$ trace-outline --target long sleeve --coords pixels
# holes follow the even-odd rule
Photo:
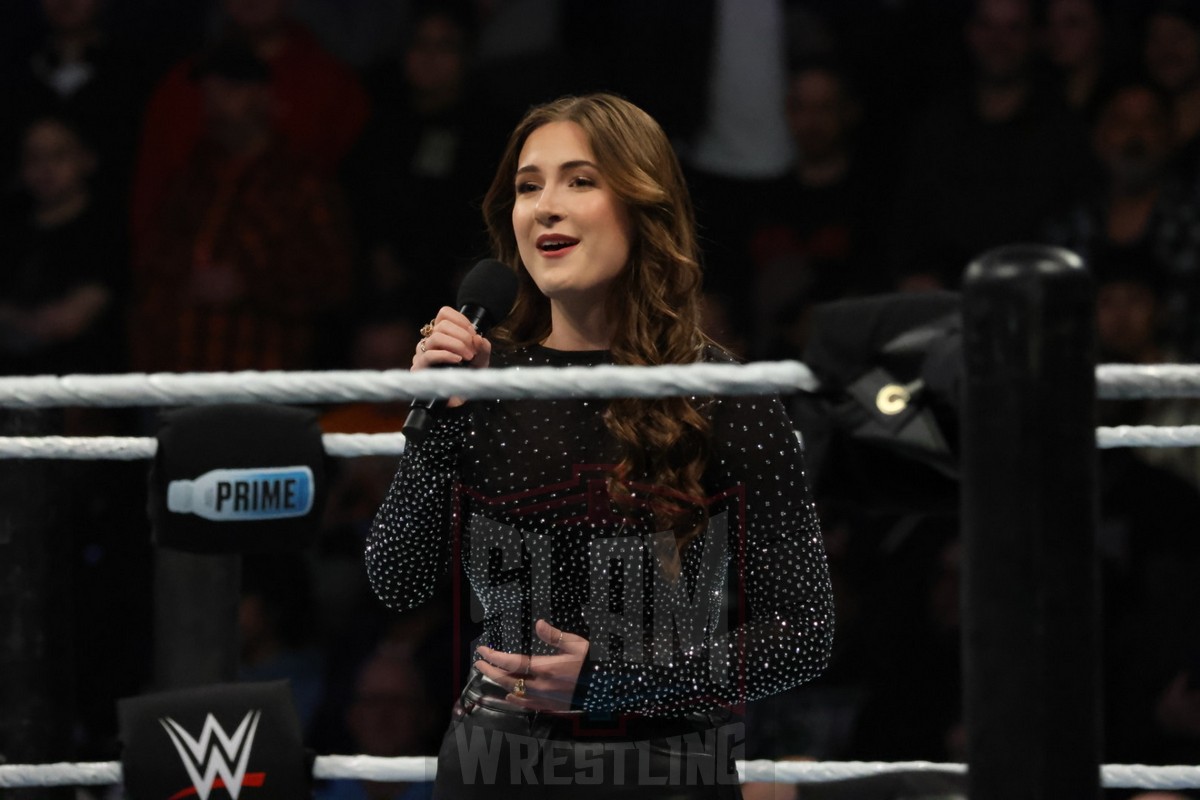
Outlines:
[[[467,426],[467,416],[464,410],[446,410],[438,417],[423,443],[406,451],[402,458],[394,481],[372,524],[364,553],[369,580],[377,596],[392,609],[401,610],[415,607],[431,598],[438,581],[445,573],[450,561],[454,485],[458,478],[458,465]]]
[[[604,633],[592,630],[592,647],[582,673],[575,703],[587,711],[656,713],[732,705],[782,691],[816,677],[825,667],[833,643],[832,593],[820,529],[803,466],[802,454],[781,402],[775,398],[732,398],[720,401],[714,422],[715,455],[711,468],[716,490],[729,513],[710,518],[707,534],[692,542],[684,552],[683,574],[675,590],[662,591],[654,603],[654,652],[635,659],[604,645]],[[729,574],[738,600],[729,614],[724,608],[695,610],[705,604],[721,606],[713,583],[685,578],[707,573],[721,585]],[[707,620],[709,636],[687,635],[688,615],[694,632]],[[727,536],[726,559],[722,559],[719,539]]]

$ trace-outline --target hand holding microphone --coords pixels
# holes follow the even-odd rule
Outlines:
[[[414,371],[430,367],[453,366],[468,366],[474,368],[484,368],[490,363],[491,343],[478,333],[475,327],[463,313],[446,305],[441,308],[432,323],[432,331],[418,344],[412,367]],[[459,398],[453,398],[446,402],[447,407],[456,407],[464,402]]]
[[[465,277],[458,292],[459,310],[443,306],[416,348],[412,367],[414,371],[429,367],[466,366],[482,369],[490,363],[491,345],[482,334],[506,317],[515,299],[517,284],[513,271],[499,261],[487,259],[477,263]],[[462,399],[454,398],[448,402],[444,400],[415,400],[402,430],[408,442],[417,446],[423,440],[432,418],[441,408],[462,405]]]

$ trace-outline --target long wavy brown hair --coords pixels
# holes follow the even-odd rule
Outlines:
[[[560,99],[531,109],[513,131],[482,207],[496,257],[513,268],[518,276],[518,296],[509,317],[493,336],[518,347],[543,342],[551,332],[550,302],[538,289],[519,257],[512,221],[517,164],[525,141],[532,132],[550,122],[573,122],[584,131],[599,170],[618,199],[627,207],[634,231],[628,264],[613,283],[607,299],[609,319],[616,323],[610,350],[614,364],[653,365],[698,362],[709,341],[700,328],[701,272],[692,205],[679,162],[663,130],[646,112],[618,96],[600,93]],[[611,400],[605,415],[605,424],[620,444],[622,455],[610,482],[613,496],[621,503],[650,509],[660,530],[673,529],[678,554],[706,522],[701,481],[710,451],[710,423],[690,397]]]

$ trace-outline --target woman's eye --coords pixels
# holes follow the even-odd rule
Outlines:
[[[537,184],[530,182],[523,182],[516,185],[516,192],[519,194],[529,193],[530,192],[535,191],[539,188]]]
[[[573,186],[595,186],[596,182],[592,178],[584,176],[577,176],[571,182]]]

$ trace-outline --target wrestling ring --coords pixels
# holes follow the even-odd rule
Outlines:
[[[501,398],[702,395],[728,396],[772,392],[815,391],[819,382],[805,365],[794,361],[740,365],[708,364],[655,367],[530,368],[485,370],[200,374],[41,377],[0,379],[0,408],[175,406],[241,402],[293,404],[362,401],[391,402],[427,397]],[[1200,365],[1109,365],[1086,365],[1085,385],[1093,399],[1200,398]],[[902,772],[966,775],[978,769],[973,763],[748,761],[737,762],[741,781],[812,784]],[[0,437],[0,459],[147,459],[155,456],[155,438],[83,437]],[[430,757],[382,758],[358,755],[325,755],[316,757],[312,774],[316,779],[357,779],[373,781],[430,781],[437,761]],[[119,762],[0,765],[0,788],[111,785],[123,781]],[[1200,766],[1099,765],[1093,760],[1091,770],[1096,787],[1165,790],[1200,788]],[[1094,445],[1099,448],[1200,446],[1200,427],[1123,427],[1094,429]],[[401,454],[405,445],[402,434],[324,436],[326,453],[340,457]],[[1061,390],[1053,381],[1045,387],[1035,380],[1034,393]],[[1061,347],[1052,335],[1032,349]],[[1031,370],[1044,369],[1035,359],[1022,359]],[[1042,309],[1045,292],[1041,289],[1033,304]],[[970,363],[972,345],[968,336],[966,352]],[[1017,335],[1029,339],[1027,325]],[[1026,286],[1016,293],[1029,298]],[[965,314],[970,317],[970,290]]]

